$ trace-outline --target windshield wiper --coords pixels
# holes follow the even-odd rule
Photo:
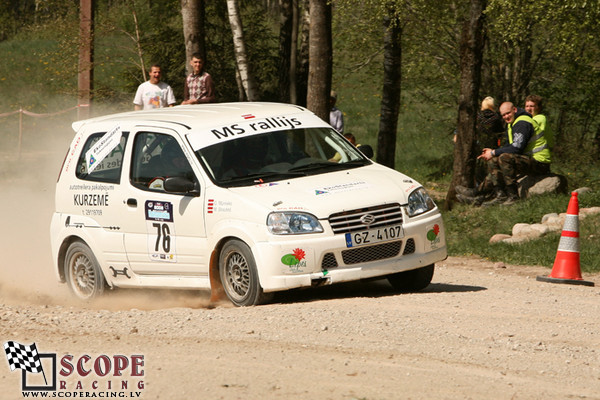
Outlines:
[[[318,161],[320,162],[315,162],[290,168],[289,171],[307,171],[316,169],[320,169],[332,167],[337,167],[342,164],[335,163],[337,162],[323,161]]]
[[[221,184],[231,185],[242,184],[257,184],[267,182],[271,182],[279,179],[283,179],[291,177],[305,176],[306,174],[299,172],[263,172],[259,173],[254,173],[246,175],[233,177],[228,178],[220,181]]]
[[[290,168],[289,171],[307,171],[321,169],[342,169],[353,168],[357,166],[362,166],[370,163],[366,160],[360,159],[341,163],[326,161],[316,162],[300,166]]]

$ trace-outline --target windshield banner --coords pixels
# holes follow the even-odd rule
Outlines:
[[[194,151],[209,146],[238,138],[240,136],[249,136],[268,132],[319,127],[330,128],[325,122],[312,113],[297,114],[282,116],[275,116],[264,118],[257,118],[250,114],[245,114],[240,116],[244,120],[239,122],[223,126],[218,126],[211,129],[205,134],[193,134],[187,135],[189,141]]]

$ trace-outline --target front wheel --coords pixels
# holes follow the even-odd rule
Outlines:
[[[422,290],[430,284],[434,273],[434,264],[433,264],[417,269],[396,273],[386,277],[394,289],[400,292],[409,292]]]
[[[249,306],[258,305],[266,301],[268,297],[264,293],[260,285],[255,260],[249,247],[244,243],[238,240],[229,240],[223,247],[220,253],[219,264],[220,277],[224,289],[227,296],[234,305],[239,306]]]
[[[64,271],[67,283],[74,295],[83,300],[90,300],[103,294],[106,284],[105,279],[97,261],[90,248],[84,243],[78,241],[72,243],[69,247],[67,251],[64,263]]]

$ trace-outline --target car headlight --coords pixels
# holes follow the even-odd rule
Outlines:
[[[267,219],[267,226],[271,234],[282,235],[295,234],[318,233],[323,232],[323,228],[315,216],[307,213],[293,212],[272,212]]]
[[[424,213],[434,208],[435,204],[424,188],[420,187],[411,193],[408,198],[408,203],[407,212],[410,218]]]

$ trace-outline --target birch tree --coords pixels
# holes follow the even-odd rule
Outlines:
[[[237,67],[243,88],[247,98],[250,101],[255,101],[258,99],[258,95],[254,78],[252,75],[249,63],[243,35],[243,28],[237,0],[227,0],[227,9],[233,37],[234,51],[236,59]]]

